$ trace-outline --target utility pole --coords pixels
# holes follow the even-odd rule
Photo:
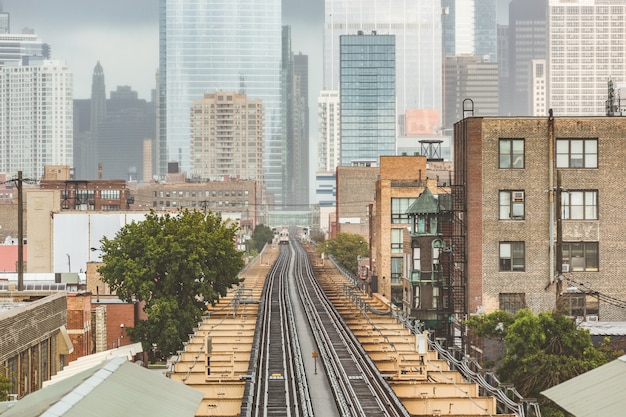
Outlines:
[[[18,176],[16,185],[18,193],[18,261],[17,265],[18,283],[18,291],[24,291],[23,280],[23,212],[23,203],[22,186],[23,184],[22,171],[18,171]]]

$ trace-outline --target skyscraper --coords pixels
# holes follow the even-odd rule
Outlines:
[[[220,92],[211,94],[205,94],[202,99],[194,100],[191,116],[192,148],[192,170],[193,176],[201,180],[221,180],[228,176],[260,181],[263,179],[263,106],[261,100],[249,100],[245,94],[239,94],[235,92]]]
[[[339,36],[346,34],[354,35],[358,32],[395,35],[396,43],[396,69],[397,120],[400,125],[408,109],[433,109],[440,113],[442,109],[442,78],[441,74],[442,60],[441,6],[439,1],[416,1],[394,0],[383,2],[372,0],[325,0],[324,61],[324,90],[339,90]]]
[[[506,115],[521,116],[526,116],[530,114],[530,106],[529,102],[531,83],[531,63],[533,59],[547,59],[547,53],[547,0],[512,0],[509,5],[509,67],[509,82],[508,91],[510,95],[501,108],[501,113]]]
[[[497,116],[499,112],[499,83],[498,64],[480,56],[472,55],[446,56],[445,67],[445,86],[443,127],[448,128],[453,128],[454,123],[465,117],[464,110],[466,105],[465,101],[468,97],[473,102],[473,116]]]
[[[168,162],[177,161],[183,171],[189,172],[191,165],[189,113],[194,100],[202,99],[205,93],[220,91],[235,91],[246,94],[251,99],[262,99],[265,111],[264,166],[266,191],[273,196],[275,204],[280,205],[283,200],[282,153],[284,148],[285,134],[281,121],[281,0],[190,0],[184,1],[160,0],[160,62],[159,103],[160,107],[159,146],[159,173],[165,173]]]
[[[0,172],[4,172],[13,177],[21,170],[25,178],[38,179],[42,177],[45,165],[73,165],[73,150],[72,121],[73,109],[72,96],[73,92],[72,75],[67,65],[61,61],[49,60],[39,57],[23,57],[23,65],[0,66],[0,84],[7,87],[0,89],[0,112],[2,119],[0,133]]]
[[[321,91],[318,100],[318,130],[319,134],[318,147],[318,170],[323,171],[335,172],[336,167],[340,164],[340,130],[341,126],[340,119],[340,108],[338,91]]]
[[[610,78],[617,83],[626,82],[625,60],[626,54],[626,0],[614,0],[610,2],[597,0],[577,0],[573,1],[549,0],[549,50],[547,67],[549,68],[549,105],[557,116],[597,116],[606,114],[605,104],[608,97],[607,83]]]
[[[91,93],[91,101],[90,126],[93,137],[97,137],[98,126],[106,116],[106,97],[105,78],[103,69],[99,61],[98,61],[93,71]]]
[[[296,209],[304,210],[308,209],[309,195],[309,165],[310,161],[309,148],[309,107],[308,102],[309,98],[308,83],[308,56],[301,53],[293,55],[294,95],[294,102],[295,108],[294,119],[293,156],[294,166],[298,167],[294,172],[293,203]]]
[[[378,165],[380,155],[395,155],[396,124],[395,119],[395,64],[395,35],[365,35],[361,33],[356,35],[340,35],[340,97],[341,119],[341,166],[357,165],[361,166]]]

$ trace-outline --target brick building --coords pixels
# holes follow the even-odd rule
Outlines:
[[[380,171],[378,166],[338,166],[336,172],[336,232],[342,232],[360,234],[365,238],[369,238],[369,207],[375,202],[375,186]],[[329,236],[334,237],[336,233]]]
[[[585,320],[626,321],[626,312],[623,308],[626,292],[623,282],[626,266],[623,213],[623,181],[626,176],[626,117],[534,117],[530,118],[470,117],[455,124],[455,203],[459,209],[465,244],[454,248],[458,268],[463,269],[467,284],[469,313],[501,309],[513,312],[526,307],[536,312],[554,308],[558,299],[570,315]]]
[[[40,182],[40,189],[45,190],[58,190],[60,193],[60,210],[66,210],[114,211],[126,210],[133,200],[128,200],[128,191],[125,180],[49,180],[45,179]]]
[[[411,264],[410,251],[410,245],[405,244],[409,239],[409,218],[406,211],[420,195],[428,184],[433,193],[449,192],[449,188],[438,187],[437,179],[427,179],[427,156],[381,156],[380,163],[379,175],[375,185],[375,205],[372,210],[374,214],[372,237],[372,258],[375,262],[378,292],[392,301],[397,306],[402,307],[404,296],[403,291],[404,285],[403,280],[408,277]]]
[[[242,227],[253,230],[256,225],[261,214],[260,209],[260,191],[257,187],[257,181],[251,180],[243,180],[233,177],[224,177],[222,181],[179,181],[138,186],[132,192],[134,208],[146,210],[151,209],[158,210],[176,210],[180,208],[206,210],[223,214],[223,218],[229,217],[240,221]]]
[[[91,307],[91,293],[87,292],[71,292],[67,294],[67,331],[74,348],[72,353],[67,358],[68,363],[81,357],[94,353],[94,348],[92,336]]]
[[[97,268],[103,264],[99,262],[88,262],[87,266],[86,279],[86,288],[92,294],[91,301],[91,315],[93,322],[93,333],[92,337],[95,344],[94,351],[98,352],[132,344],[131,340],[127,333],[127,328],[135,326],[137,319],[147,319],[147,315],[142,311],[143,303],[130,303],[120,300],[111,288],[101,281]]]
[[[4,294],[0,302],[0,372],[5,372],[11,382],[10,392],[19,398],[41,388],[43,383],[58,372],[67,362],[73,350],[66,327],[68,313],[66,293],[46,293],[30,291],[26,292],[9,292]]]

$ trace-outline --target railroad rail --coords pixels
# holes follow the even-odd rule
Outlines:
[[[293,317],[292,303],[296,301],[289,298],[288,285],[295,285],[301,301],[334,397],[338,412],[341,417],[410,417],[410,415],[327,297],[316,279],[307,253],[296,240],[291,239],[288,245],[281,245],[280,255],[268,275],[261,302],[253,357],[250,362],[250,378],[242,404],[242,416],[313,416],[313,411]]]
[[[258,337],[254,337],[256,346],[252,350],[257,353],[251,358],[252,378],[245,391],[248,395],[243,398],[241,415],[249,417],[271,416],[282,417],[300,416],[305,417],[313,416],[312,404],[308,389],[304,367],[293,314],[293,308],[288,289],[288,282],[291,253],[288,246],[282,244],[280,254],[270,270],[265,284],[257,321]]]

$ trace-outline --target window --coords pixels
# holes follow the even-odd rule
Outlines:
[[[418,271],[422,270],[421,269],[421,252],[420,247],[414,247],[413,249],[412,247],[412,252],[413,270]]]
[[[391,260],[391,283],[394,284],[401,284],[402,282],[401,280],[402,276],[403,262],[403,258],[401,257],[392,257]]]
[[[391,203],[391,224],[408,224],[409,220],[408,216],[406,212],[410,206],[415,200],[415,198],[392,198]]]
[[[565,243],[562,244],[562,259],[564,272],[576,272],[594,272],[599,270],[599,259],[598,242],[573,242]]]
[[[499,271],[525,271],[525,242],[500,242],[499,255]]]
[[[524,169],[524,139],[499,139],[499,168],[518,169]]]
[[[524,206],[525,195],[524,191],[518,190],[501,190],[499,193],[499,220],[524,220],[525,204]]]
[[[571,220],[598,220],[597,199],[597,191],[568,191],[561,194],[562,214],[562,219]]]
[[[499,309],[507,312],[512,314],[516,314],[520,310],[526,308],[525,293],[499,293]]]
[[[391,229],[391,253],[393,253],[398,254],[403,253],[403,236],[402,229]]]
[[[597,139],[557,139],[556,144],[556,164],[557,168],[598,168],[598,156]]]

